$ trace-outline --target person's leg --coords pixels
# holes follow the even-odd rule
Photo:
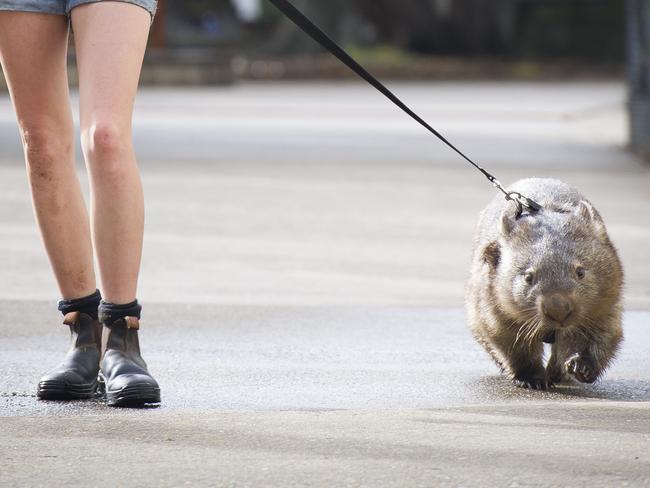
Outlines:
[[[101,327],[96,320],[100,296],[95,287],[92,248],[87,214],[74,163],[74,133],[69,101],[66,61],[68,34],[68,22],[64,15],[7,11],[0,11],[0,58],[15,109],[22,139],[35,212],[45,246],[63,298],[59,304],[59,310],[65,314],[64,323],[71,328],[72,346],[62,363],[42,377],[38,385],[37,394],[40,399],[90,398],[97,387]]]
[[[66,63],[68,32],[67,18],[62,15],[0,11],[0,58],[15,109],[22,139],[35,212],[42,236],[63,299],[73,299],[87,296],[96,291],[92,248],[87,214],[74,163],[74,132],[69,100]]]
[[[151,20],[150,14],[141,7],[121,2],[98,2],[76,6],[71,13],[79,75],[80,117],[82,145],[90,177],[91,191],[92,232],[104,298],[108,302],[119,304],[131,303],[136,297],[137,283],[140,265],[144,220],[144,207],[142,187],[131,138],[131,122],[133,107]]]
[[[131,136],[132,111],[152,17],[148,11],[131,3],[105,1],[81,4],[71,10],[79,75],[80,113],[82,144],[91,182],[92,232],[104,297],[99,309],[99,318],[104,326],[101,370],[105,378],[107,403],[118,407],[160,402],[160,390],[157,383],[149,373],[140,353],[138,338],[140,307],[136,299],[137,285],[141,256],[144,221],[144,206],[142,188]]]

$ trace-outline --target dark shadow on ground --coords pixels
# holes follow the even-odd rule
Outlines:
[[[504,376],[487,376],[479,379],[473,384],[468,386],[476,391],[476,395],[494,401],[530,400],[591,399],[630,402],[645,402],[650,401],[650,381],[638,379],[623,380],[615,379],[604,379],[596,384],[565,383],[557,385],[546,391],[533,390],[516,387]]]

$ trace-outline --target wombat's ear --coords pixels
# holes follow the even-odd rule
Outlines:
[[[499,263],[501,255],[500,245],[497,241],[493,241],[486,246],[483,250],[483,260],[490,265],[491,269],[496,269]]]
[[[588,202],[584,200],[581,200],[576,208],[576,213],[585,221],[589,222],[593,221],[596,217],[595,216],[595,210],[592,205]]]
[[[512,205],[508,205],[504,210],[501,217],[501,233],[505,236],[509,236],[513,231],[516,225],[517,215],[517,210]]]
[[[602,219],[599,214],[589,202],[583,200],[579,202],[579,203],[575,211],[579,218],[586,222],[590,224],[598,231],[604,230],[604,225]]]

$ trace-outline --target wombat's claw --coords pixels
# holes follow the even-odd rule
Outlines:
[[[566,362],[567,372],[575,377],[579,382],[586,383],[594,383],[598,377],[598,374],[589,360],[579,355],[575,355]]]
[[[543,378],[539,378],[519,379],[516,378],[512,380],[514,385],[520,388],[538,390],[546,390],[551,388],[554,386],[552,382],[547,379]]]

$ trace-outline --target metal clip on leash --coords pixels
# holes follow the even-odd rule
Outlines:
[[[518,220],[522,215],[525,208],[532,214],[541,211],[543,207],[540,204],[518,192],[513,191],[511,192],[506,191],[498,180],[488,173],[488,178],[493,184],[497,188],[504,194],[506,200],[514,202],[517,207],[516,217]]]
[[[517,206],[517,217],[520,217],[525,208],[531,213],[535,213],[541,210],[542,206],[533,200],[517,192],[507,192],[496,178],[468,157],[405,104],[384,85],[364,68],[292,4],[287,0],[268,0],[279,10],[307,34],[331,53],[358,75],[375,88],[392,102],[478,170],[485,175],[488,180],[505,195],[506,200],[514,202]]]

